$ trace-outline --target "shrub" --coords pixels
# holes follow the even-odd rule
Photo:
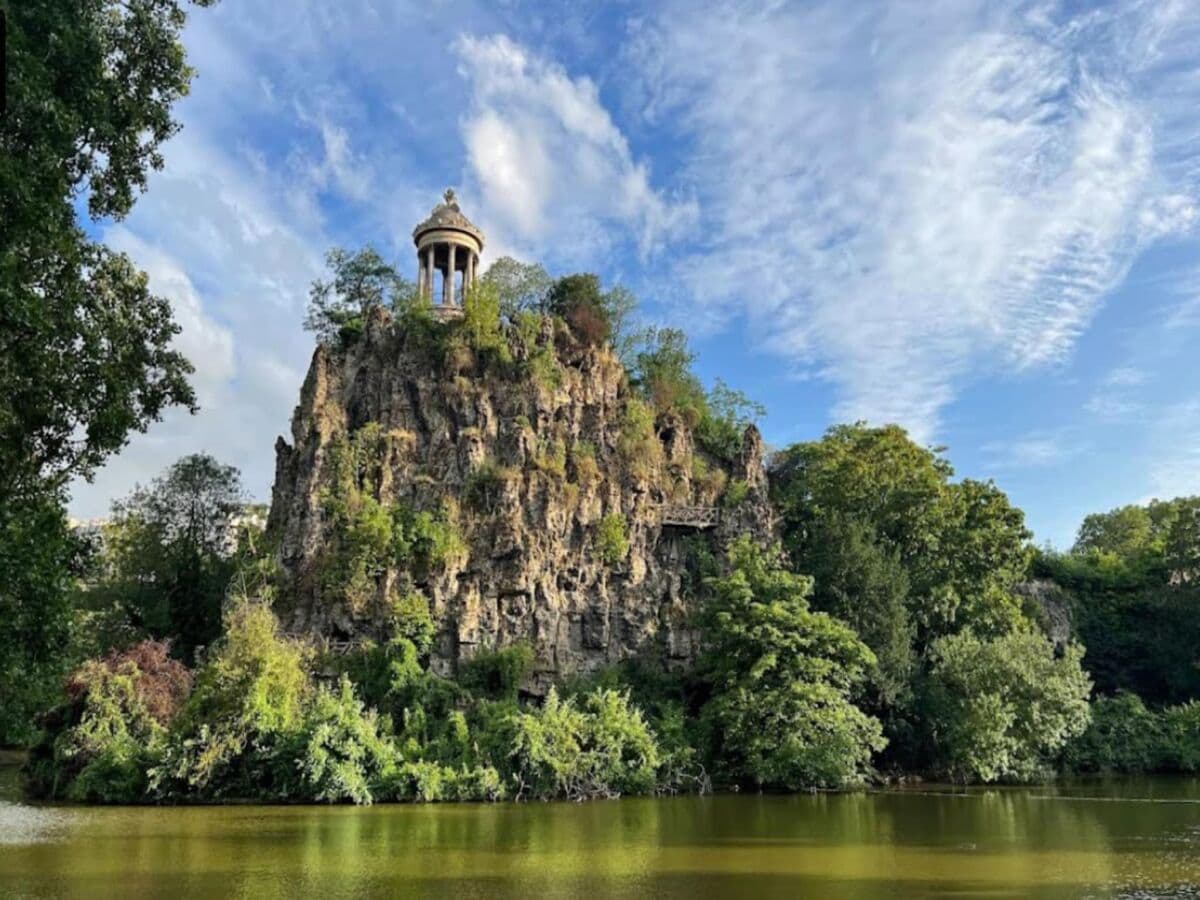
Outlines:
[[[1192,700],[1187,703],[1166,708],[1162,713],[1162,729],[1164,744],[1160,759],[1160,769],[1185,773],[1200,773],[1200,701]]]
[[[349,679],[343,674],[336,691],[323,686],[318,689],[298,731],[288,739],[279,755],[280,779],[288,798],[330,802],[351,802],[368,805],[394,775],[397,763],[394,746],[381,727],[376,711],[366,709],[355,695]],[[295,778],[296,784],[288,785],[289,778]]]
[[[436,634],[436,626],[429,608],[429,601],[423,593],[414,590],[406,593],[394,594],[391,599],[390,612],[390,624],[393,637],[405,639],[411,642],[419,654],[423,656],[430,651]]]
[[[519,789],[518,796],[528,795],[537,798],[564,797],[575,800],[647,791],[653,789],[660,760],[657,744],[640,711],[630,705],[628,695],[610,690],[598,690],[582,698],[582,709],[573,699],[561,700],[553,687],[541,708],[516,715],[510,760]]]
[[[508,344],[501,329],[501,302],[498,290],[487,282],[481,280],[472,285],[464,297],[462,327],[472,348],[476,351],[491,356],[503,364],[511,360]]]
[[[632,472],[645,477],[651,474],[662,456],[662,448],[654,431],[654,415],[651,409],[643,402],[635,397],[628,397],[622,418],[620,434],[618,440],[618,450]]]
[[[559,438],[541,442],[534,455],[533,462],[538,469],[558,479],[563,479],[566,475],[566,452],[564,443]]]
[[[1031,629],[990,639],[979,638],[969,631],[937,639],[931,648],[932,664],[926,701],[930,719],[938,729],[933,740],[936,764],[945,775],[962,781],[1030,780],[1042,774],[1067,743],[1084,732],[1088,723],[1088,697],[1092,684],[1081,666],[1082,648],[1072,644],[1058,657],[1051,642]]]
[[[456,510],[444,507],[436,512],[424,511],[417,512],[402,504],[398,503],[392,506],[392,526],[390,538],[391,557],[398,566],[415,569],[418,575],[422,576],[459,558],[466,552],[466,545],[457,522]]]
[[[273,613],[265,605],[243,600],[226,615],[224,634],[207,663],[198,671],[194,689],[171,734],[164,762],[151,772],[151,787],[161,796],[269,796],[279,791],[272,783],[270,769],[278,742],[300,727],[311,688],[305,665],[307,653],[300,644],[283,636]]]
[[[544,316],[535,312],[524,310],[515,315],[513,333],[523,359],[520,369],[522,376],[530,380],[543,391],[551,391],[556,389],[562,384],[562,370],[556,357],[552,343],[543,341],[543,327],[546,320]]]
[[[147,640],[125,651],[83,665],[69,677],[66,687],[68,701],[45,716],[42,740],[32,749],[27,773],[34,796],[106,803],[134,802],[145,798],[147,787],[146,772],[160,757],[166,729],[190,691],[191,675],[183,665],[169,657],[167,644]]]
[[[535,659],[533,648],[527,643],[522,642],[492,651],[480,651],[460,666],[458,682],[469,692],[494,700],[516,701],[521,684],[532,671]]]
[[[692,480],[702,496],[715,498],[722,495],[729,477],[723,469],[709,465],[701,456],[694,456],[692,462]]]
[[[587,441],[578,441],[571,449],[571,460],[575,473],[576,479],[581,483],[593,483],[599,480],[600,475],[596,457],[595,445]]]
[[[627,529],[625,519],[618,513],[610,513],[602,518],[598,526],[596,536],[596,547],[601,560],[611,567],[623,562],[630,550],[630,542],[627,535]]]
[[[482,766],[457,768],[432,761],[419,760],[403,763],[398,769],[389,787],[392,799],[422,802],[455,801],[482,801],[493,802],[504,798],[506,792],[500,775],[494,767]]]
[[[738,506],[745,502],[749,495],[750,490],[749,485],[746,481],[739,479],[735,479],[729,482],[722,497],[721,504],[727,508],[733,508]]]
[[[464,496],[467,502],[478,511],[488,513],[495,512],[501,500],[505,486],[515,474],[512,470],[501,466],[492,460],[485,460],[471,472],[464,487]]]
[[[1064,753],[1064,764],[1073,771],[1141,773],[1154,770],[1158,766],[1162,740],[1161,720],[1135,695],[1123,692],[1111,697],[1097,697],[1091,705],[1090,723],[1084,733],[1066,746]]]

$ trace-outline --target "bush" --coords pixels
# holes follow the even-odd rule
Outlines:
[[[714,499],[721,496],[725,490],[728,480],[728,475],[723,469],[711,465],[700,456],[695,456],[692,461],[692,480],[701,498]]]
[[[598,525],[596,537],[596,547],[601,560],[610,566],[615,566],[624,561],[630,551],[630,542],[627,535],[627,527],[624,517],[617,513],[611,513],[604,516]]]
[[[632,473],[648,478],[662,457],[662,449],[654,429],[654,415],[650,407],[636,397],[628,397],[622,418],[620,434],[618,440],[618,450]]]
[[[156,793],[163,797],[274,796],[281,792],[271,773],[278,744],[300,727],[312,690],[306,668],[306,652],[302,646],[282,635],[271,609],[253,601],[242,601],[226,615],[224,634],[207,663],[197,673],[195,687],[170,736],[164,762],[151,772],[151,784]]]
[[[392,559],[399,566],[412,569],[420,578],[463,556],[466,551],[466,545],[456,519],[456,509],[444,507],[436,512],[424,511],[417,512],[402,504],[393,504],[390,543]]]
[[[1184,773],[1200,773],[1200,701],[1192,700],[1187,703],[1166,708],[1162,713],[1162,729],[1164,744],[1160,759],[1160,769]]]
[[[469,504],[478,511],[488,513],[495,512],[499,505],[505,487],[515,474],[511,469],[501,466],[492,460],[485,460],[471,472],[464,487],[464,497]]]
[[[31,793],[43,798],[110,803],[136,802],[145,798],[147,789],[146,770],[159,760],[167,725],[172,721],[191,688],[191,675],[183,665],[169,657],[166,643],[146,640],[125,651],[83,665],[68,678],[66,689],[68,701],[43,717],[44,730],[40,741],[31,751],[27,772]]]
[[[351,802],[368,805],[394,775],[397,764],[396,752],[388,734],[384,733],[375,710],[367,710],[355,695],[349,679],[343,674],[336,691],[323,686],[318,689],[298,731],[288,739],[279,756],[280,778],[288,798],[330,802]],[[295,777],[297,783],[288,786],[289,776]]]
[[[560,439],[543,440],[539,445],[532,460],[534,465],[540,470],[560,480],[566,477],[566,451],[564,443]]]
[[[390,623],[393,637],[407,640],[411,642],[419,655],[423,656],[429,653],[436,635],[437,628],[429,608],[429,600],[418,590],[392,596]]]
[[[533,669],[536,654],[528,643],[522,642],[492,651],[481,651],[462,664],[459,671],[458,680],[464,689],[474,694],[494,700],[516,701],[520,686]]]
[[[553,687],[541,708],[517,715],[510,759],[519,786],[517,797],[528,795],[537,798],[565,797],[576,800],[650,791],[655,785],[660,758],[656,741],[639,710],[630,705],[628,694],[610,690],[599,690],[584,696],[581,709],[573,699],[561,700]]]
[[[599,480],[600,474],[596,458],[596,450],[593,443],[586,441],[579,441],[571,449],[571,462],[574,469],[576,480],[582,484],[594,483]]]
[[[521,374],[530,380],[543,391],[551,391],[558,388],[562,382],[562,370],[558,362],[552,342],[543,341],[544,325],[547,320],[542,314],[525,310],[518,313],[514,318],[513,333],[523,359],[520,370]]]
[[[721,505],[726,508],[734,508],[745,502],[749,495],[750,490],[749,485],[746,481],[740,479],[736,479],[729,482],[721,501]]]
[[[501,306],[500,295],[496,288],[485,281],[479,281],[468,290],[464,299],[462,327],[472,350],[492,357],[502,363],[511,362],[511,356],[507,341],[501,329]]]
[[[1091,705],[1090,723],[1082,735],[1066,746],[1063,759],[1065,767],[1073,771],[1142,773],[1156,770],[1161,764],[1163,738],[1161,718],[1147,708],[1135,694],[1123,692],[1111,697],[1097,697]]]
[[[1058,657],[1053,644],[1036,631],[1028,630],[984,640],[968,631],[936,640],[932,647],[932,663],[926,700],[930,720],[936,729],[933,739],[935,763],[943,774],[960,781],[1032,780],[1048,771],[1050,763],[1068,742],[1082,734],[1088,725],[1088,697],[1092,685],[1081,665],[1082,648],[1072,644]]]

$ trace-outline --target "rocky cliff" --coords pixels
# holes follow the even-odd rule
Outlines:
[[[277,540],[284,577],[277,605],[288,630],[339,639],[387,637],[389,603],[400,590],[426,598],[438,627],[432,666],[445,674],[479,650],[528,640],[537,655],[534,692],[561,675],[598,668],[635,654],[654,654],[669,664],[690,660],[696,649],[691,617],[697,560],[744,529],[767,535],[774,530],[757,429],[746,429],[738,459],[721,462],[697,447],[690,424],[674,412],[654,417],[632,389],[623,367],[608,348],[582,344],[559,320],[543,319],[536,330],[506,335],[507,348],[474,350],[462,323],[407,328],[377,311],[359,339],[343,350],[317,348],[292,423],[292,443],[279,439],[269,532]],[[453,548],[431,564],[418,566],[389,558],[357,579],[355,592],[328,578],[338,490],[346,491],[345,450],[359,435],[369,435],[351,468],[353,486],[381,508],[428,512],[453,531]],[[706,530],[662,522],[686,506],[717,507],[720,522]]]

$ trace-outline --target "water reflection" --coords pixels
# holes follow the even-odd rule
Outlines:
[[[588,804],[384,806],[370,808],[266,807],[85,809],[0,803],[0,895],[35,898],[96,896],[261,898],[402,896],[423,897],[755,897],[895,897],[966,896],[1102,897],[1200,882],[1200,780],[1145,779],[1016,790],[959,791],[944,789],[841,795],[640,799]]]

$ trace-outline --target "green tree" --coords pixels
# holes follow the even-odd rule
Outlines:
[[[79,540],[70,531],[59,496],[30,497],[0,506],[0,698],[0,745],[24,744],[36,735],[35,714],[55,704],[72,661],[73,611],[71,588],[83,549]]]
[[[814,579],[813,606],[848,623],[875,654],[877,664],[871,675],[873,705],[881,709],[895,705],[910,695],[915,663],[913,644],[915,629],[908,608],[909,579],[896,550],[883,546],[869,526],[854,519],[831,514],[825,519],[823,539],[814,544],[804,563]]]
[[[696,355],[689,349],[687,335],[679,329],[651,327],[642,334],[641,347],[635,354],[631,374],[633,381],[660,412],[672,409],[680,410],[693,425],[699,422],[705,410],[705,399],[703,386],[691,370]]]
[[[493,285],[482,281],[469,288],[463,301],[463,328],[472,349],[483,354],[490,354],[495,358],[504,362],[510,361],[511,357],[507,340],[501,328],[501,301],[499,293]]]
[[[541,310],[554,280],[540,264],[527,264],[506,256],[495,260],[480,278],[479,282],[494,289],[499,299],[501,313],[506,320],[514,321],[520,312]]]
[[[1128,505],[1108,512],[1091,514],[1086,517],[1080,527],[1073,550],[1077,554],[1097,553],[1110,554],[1127,560],[1149,550],[1155,536],[1153,524],[1148,509],[1135,505]]]
[[[1176,514],[1166,535],[1165,549],[1166,561],[1170,574],[1170,579],[1176,582],[1200,582],[1200,497],[1187,497],[1176,500]]]
[[[1091,705],[1089,725],[1084,733],[1065,747],[1064,762],[1070,771],[1144,773],[1157,770],[1162,764],[1164,735],[1162,717],[1148,709],[1137,695],[1122,691],[1111,697],[1097,697]]]
[[[23,672],[19,686],[0,703],[0,743],[19,737],[27,728],[15,712],[62,674],[70,612],[63,600],[71,542],[62,515],[54,513],[71,478],[86,478],[135,431],[143,431],[172,404],[195,405],[187,379],[192,367],[170,344],[177,331],[168,301],[149,292],[146,277],[125,257],[89,240],[77,219],[76,206],[81,197],[92,220],[119,219],[129,212],[151,169],[162,168],[161,144],[179,129],[171,108],[186,93],[192,74],[178,39],[185,21],[184,5],[176,0],[66,0],[58,3],[7,3],[7,111],[0,119],[0,203],[5,225],[0,231],[0,542],[0,620],[16,628],[0,627],[0,673]]]
[[[758,785],[796,789],[816,786],[837,787],[860,781],[869,771],[872,754],[885,746],[879,722],[856,707],[852,699],[876,664],[873,654],[847,626],[827,614],[810,611],[806,600],[812,580],[789,572],[776,552],[766,552],[744,537],[733,544],[728,555],[729,574],[708,581],[714,595],[704,611],[703,634],[706,648],[701,668],[712,692],[702,714],[714,736],[714,755],[728,778]]]
[[[416,286],[401,275],[395,266],[385,261],[371,246],[353,252],[336,247],[326,253],[326,264],[333,274],[331,279],[314,281],[310,288],[305,328],[316,333],[318,340],[329,345],[340,346],[354,341],[363,331],[367,317],[373,309],[386,309],[404,314],[415,305],[417,296]]]
[[[1002,779],[1025,781],[1044,775],[1064,745],[1084,732],[1089,720],[1088,698],[1093,684],[1081,666],[1082,648],[1071,644],[1058,656],[1052,643],[1038,632],[1023,630],[986,640],[968,631],[938,639],[932,647],[932,663],[927,688],[928,726],[936,769],[957,780],[993,782]]]
[[[829,523],[849,518],[868,530],[880,548],[895,555],[908,577],[908,611],[916,629],[918,656],[934,637],[970,626],[993,633],[1019,624],[1019,609],[1009,590],[1027,569],[1030,552],[1022,515],[993,484],[974,481],[952,482],[953,468],[936,450],[919,447],[897,425],[871,428],[860,423],[832,427],[820,441],[796,444],[781,453],[772,473],[773,495],[784,522],[785,543],[799,566],[808,570],[810,555],[829,552],[821,548],[840,539]]]
[[[720,379],[716,379],[712,388],[705,397],[704,411],[696,430],[696,436],[703,447],[718,458],[730,462],[736,459],[741,450],[745,431],[748,427],[757,423],[766,413],[766,407],[751,399],[743,392],[730,387]]]
[[[153,638],[172,640],[176,653],[189,660],[197,646],[210,646],[220,633],[222,603],[235,570],[235,519],[242,511],[245,501],[237,468],[221,464],[206,453],[184,456],[147,487],[137,487],[128,498],[114,504],[112,522],[106,527],[100,580],[84,594],[84,601],[96,605],[117,604],[136,631]]]
[[[628,320],[636,306],[636,297],[624,287],[616,286],[606,291],[602,289],[598,276],[588,273],[567,275],[553,282],[546,294],[543,303],[543,310],[566,321],[578,338],[589,344],[611,344],[620,350],[627,335]]]

